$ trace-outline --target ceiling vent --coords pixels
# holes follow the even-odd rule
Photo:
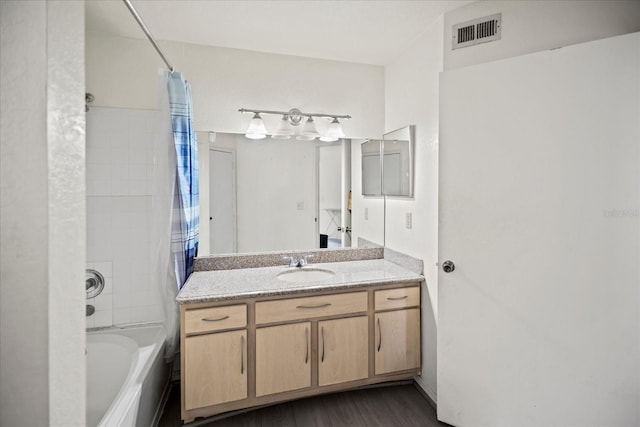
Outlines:
[[[501,39],[501,13],[461,23],[453,26],[452,43],[452,49],[456,49]]]

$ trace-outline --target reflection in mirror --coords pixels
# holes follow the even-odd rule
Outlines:
[[[248,139],[243,135],[224,133],[198,135],[201,141],[209,139],[208,150],[208,156],[201,152],[200,200],[202,220],[208,220],[208,224],[201,224],[201,245],[199,256],[214,254],[302,250],[330,247],[350,246],[350,240],[344,239],[346,233],[339,232],[338,227],[350,227],[350,215],[342,215],[347,202],[343,194],[348,194],[351,185],[350,173],[343,173],[341,157],[347,147],[350,152],[350,140],[340,140],[334,143],[317,143],[288,140],[267,139],[256,141]]]
[[[413,138],[414,126],[408,126],[386,134],[384,134],[382,143],[384,156],[382,168],[383,194],[388,196],[413,197],[413,171],[414,143]]]
[[[362,194],[365,196],[378,196],[382,195],[382,168],[380,159],[381,153],[381,140],[366,140],[361,146],[362,180]]]
[[[352,139],[352,149],[351,153],[353,188],[354,188],[353,199],[353,210],[352,221],[353,227],[352,238],[353,246],[362,247],[372,247],[371,244],[378,247],[384,246],[384,234],[385,200],[381,195],[373,196],[362,195],[363,180],[362,153],[374,144],[362,146],[372,139]],[[381,182],[380,168],[379,164],[377,168],[378,174],[377,182]],[[381,184],[378,184],[378,188],[381,189]],[[380,141],[378,139],[378,151]]]

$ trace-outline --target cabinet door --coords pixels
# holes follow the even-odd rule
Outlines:
[[[311,386],[311,350],[310,346],[311,326],[309,322],[261,328],[256,329],[256,397],[309,387]]]
[[[420,367],[420,314],[418,308],[379,313],[375,314],[375,325],[376,331],[375,340],[375,375],[417,368]]]
[[[246,330],[237,331],[218,333],[189,337],[185,338],[185,370],[184,374],[185,388],[185,406],[186,410],[247,398],[247,334]]]
[[[318,323],[318,381],[321,386],[368,378],[368,316],[322,321]]]

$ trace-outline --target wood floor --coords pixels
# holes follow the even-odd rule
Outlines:
[[[297,400],[250,411],[214,421],[208,420],[197,420],[187,426],[226,427],[339,427],[343,426],[364,427],[408,426],[439,427],[449,425],[437,421],[435,410],[413,384],[405,384],[372,388],[313,397]],[[178,386],[173,386],[164,412],[158,427],[172,427],[183,426],[180,417],[180,391]]]

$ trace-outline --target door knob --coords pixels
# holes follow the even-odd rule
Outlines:
[[[450,273],[454,271],[455,269],[455,265],[452,261],[448,260],[443,262],[443,271],[446,273]]]

